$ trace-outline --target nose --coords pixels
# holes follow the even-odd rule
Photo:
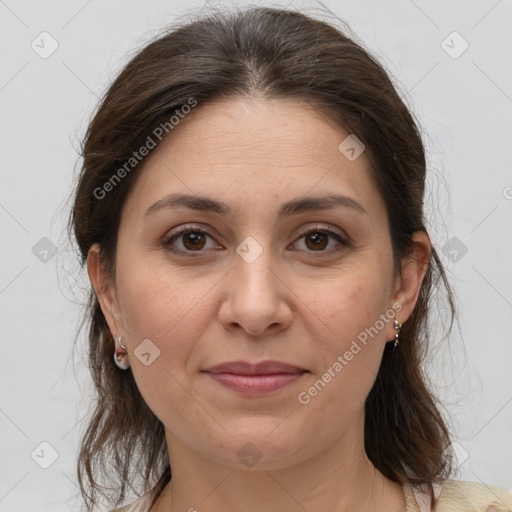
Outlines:
[[[293,295],[282,272],[272,260],[271,250],[266,248],[254,261],[246,260],[237,254],[235,258],[234,265],[224,280],[224,288],[225,294],[218,313],[219,320],[226,330],[242,329],[248,334],[259,337],[269,331],[275,334],[288,327],[292,319],[292,311],[290,305]]]

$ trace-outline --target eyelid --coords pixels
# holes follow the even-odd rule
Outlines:
[[[337,231],[333,228],[328,225],[323,225],[320,223],[316,223],[314,226],[310,226],[305,228],[298,233],[297,237],[299,238],[305,235],[317,230],[323,232],[327,232],[327,233],[338,237],[348,244],[348,236],[344,235],[344,234]]]
[[[302,229],[296,236],[291,244],[293,245],[304,236],[316,232],[322,232],[336,239],[340,245],[348,247],[351,245],[350,239],[347,235],[339,233],[339,232],[327,225],[323,225],[317,222],[314,226],[310,226]],[[163,245],[168,248],[172,245],[170,243],[173,238],[178,238],[180,235],[191,232],[199,232],[204,234],[213,240],[216,239],[207,231],[211,228],[205,228],[198,224],[186,224],[181,226],[180,226],[164,236]],[[194,251],[185,251],[178,249],[168,249],[176,253],[186,254],[192,256],[198,256],[207,251],[202,250]],[[318,253],[318,256],[330,254],[339,250],[340,247],[323,251],[305,251],[315,258],[315,252]]]
[[[315,226],[304,228],[297,236],[292,244],[293,245],[298,242],[301,238],[310,233],[314,233],[318,232],[326,234],[332,238],[336,239],[338,243],[338,246],[328,250],[314,251],[304,251],[308,257],[313,258],[329,257],[341,251],[341,250],[352,246],[350,238],[346,235],[340,233],[334,229],[327,225],[322,225],[316,222]]]
[[[202,233],[206,235],[212,239],[215,237],[208,231],[212,229],[208,227],[203,227],[198,224],[193,223],[191,224],[185,224],[178,227],[172,230],[165,235],[163,239],[163,244],[169,244],[172,239],[186,233],[191,232],[198,232]],[[188,252],[193,252],[192,250]]]

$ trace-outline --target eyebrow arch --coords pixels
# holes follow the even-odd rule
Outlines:
[[[277,213],[279,219],[300,213],[319,210],[325,210],[340,206],[350,208],[361,214],[368,215],[368,213],[362,205],[354,199],[347,196],[332,194],[318,196],[312,196],[290,200],[282,205]],[[178,206],[183,206],[194,210],[218,213],[219,214],[228,214],[233,211],[226,203],[202,196],[181,194],[170,194],[150,205],[145,213],[145,217],[157,211]]]

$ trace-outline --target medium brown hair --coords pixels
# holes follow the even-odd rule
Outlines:
[[[154,131],[193,98],[200,106],[219,98],[261,98],[305,100],[328,119],[364,142],[371,167],[371,176],[385,202],[388,214],[395,272],[400,272],[401,262],[412,255],[414,231],[424,231],[423,202],[426,172],[425,152],[418,126],[381,65],[363,45],[331,24],[293,10],[252,8],[225,13],[211,13],[167,30],[142,48],[127,64],[104,95],[88,127],[80,149],[83,162],[74,193],[74,202],[68,224],[69,236],[76,238],[82,267],[86,264],[90,247],[97,242],[100,247],[100,259],[107,276],[115,279],[116,243],[122,208],[143,167],[143,162],[126,174],[102,201],[94,193],[143,146]],[[441,282],[445,287],[451,313],[450,332],[455,311],[453,295],[437,251],[432,247],[428,267],[414,310],[400,332],[400,344],[394,352],[388,342],[376,380],[365,403],[365,448],[370,461],[391,481],[426,485],[432,496],[432,483],[448,478],[453,468],[445,450],[450,444],[450,435],[422,366],[429,340],[428,319],[433,304],[433,293]],[[100,493],[118,506],[125,498],[128,487],[143,494],[156,484],[159,493],[172,477],[163,426],[143,400],[131,372],[118,369],[113,362],[114,342],[96,296],[91,288],[83,323],[88,322],[89,364],[97,394],[95,409],[82,438],[77,469],[80,488],[88,510],[92,510]],[[137,477],[143,476],[142,487],[133,486]]]

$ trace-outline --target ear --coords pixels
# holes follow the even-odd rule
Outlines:
[[[111,333],[115,337],[124,334],[124,329],[115,287],[114,283],[106,275],[100,260],[100,248],[97,243],[92,245],[88,253],[87,264],[88,275],[97,297]]]
[[[402,260],[401,265],[401,271],[400,275],[396,277],[394,294],[391,303],[396,307],[392,308],[396,311],[395,317],[397,321],[403,323],[409,318],[413,311],[417,301],[423,280],[427,271],[431,249],[430,239],[427,233],[423,231],[416,231],[412,237],[414,241],[414,248],[412,253],[406,260]],[[390,322],[388,326],[386,334],[388,340],[392,340],[395,336],[394,322]]]

